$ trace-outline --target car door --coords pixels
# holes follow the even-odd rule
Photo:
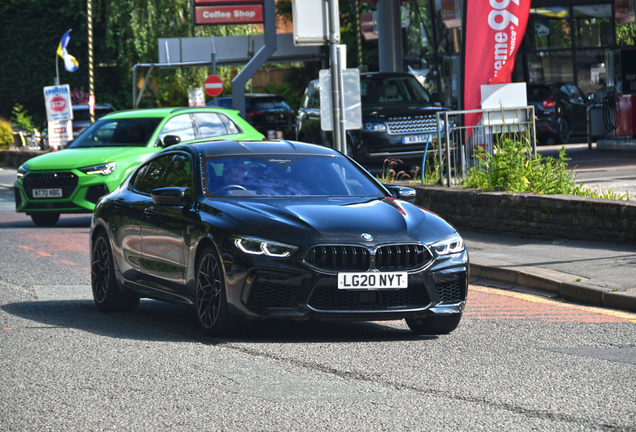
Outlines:
[[[160,132],[158,137],[159,143],[162,146],[164,138],[168,135],[178,136],[180,138],[180,142],[184,142],[193,140],[197,138],[194,122],[190,114],[186,113],[174,116],[167,121]]]
[[[114,255],[117,260],[118,266],[124,278],[130,281],[136,281],[140,279],[141,239],[141,226],[144,215],[144,209],[147,205],[144,201],[144,194],[139,190],[142,185],[143,179],[149,165],[147,164],[139,168],[134,174],[129,183],[128,189],[120,198],[115,201],[114,210],[116,213],[113,217],[117,219],[112,223],[113,229],[112,233],[113,237]]]
[[[306,142],[328,146],[331,147],[331,133],[322,132],[321,125],[320,94],[319,81],[312,81],[308,86],[304,95],[302,104],[297,116],[296,123],[298,136],[298,140]]]
[[[144,210],[144,217],[141,230],[142,234],[142,250],[141,269],[144,280],[148,285],[162,288],[174,294],[185,282],[185,275],[188,256],[189,242],[188,220],[185,215],[183,206],[158,205],[150,200]],[[156,160],[158,169],[163,169],[163,173],[160,179],[154,184],[153,189],[164,187],[184,187],[189,188],[191,194],[193,184],[192,169],[193,165],[189,155],[179,152],[168,154]]]
[[[589,102],[582,90],[580,90],[575,84],[568,84],[568,88],[570,92],[570,101],[574,114],[572,125],[573,132],[579,134],[587,133],[587,107]]]

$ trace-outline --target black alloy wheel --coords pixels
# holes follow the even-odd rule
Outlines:
[[[51,227],[55,225],[58,221],[61,213],[51,212],[38,212],[31,214],[32,221],[38,226],[47,227]]]
[[[462,317],[462,313],[442,316],[430,316],[420,319],[406,319],[406,323],[411,330],[417,334],[422,335],[433,335],[448,334],[457,328]]]
[[[93,296],[97,309],[106,312],[116,312],[131,311],[135,309],[139,302],[139,297],[131,293],[124,293],[119,289],[115,276],[113,257],[108,238],[103,231],[97,237],[94,243],[91,256],[91,283]]]
[[[204,250],[198,263],[196,277],[196,284],[195,303],[197,319],[203,333],[209,336],[216,336],[227,334],[231,331],[237,329],[238,325],[237,320],[230,316],[226,299],[224,277],[220,261],[216,252],[212,246],[208,246]]]
[[[567,143],[570,137],[570,128],[569,123],[567,119],[563,118],[559,124],[558,135],[556,140],[555,140],[557,144],[563,144]]]

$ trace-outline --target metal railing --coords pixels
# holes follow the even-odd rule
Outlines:
[[[456,186],[464,182],[471,166],[475,164],[474,156],[478,148],[483,149],[485,153],[492,155],[495,149],[495,145],[502,142],[506,138],[527,140],[531,147],[533,156],[536,156],[536,134],[534,110],[533,106],[507,108],[454,111],[442,111],[437,113],[437,145],[426,151],[424,162],[430,153],[436,154],[439,168],[439,185]],[[460,119],[463,114],[478,113],[483,117],[476,126],[461,126]]]

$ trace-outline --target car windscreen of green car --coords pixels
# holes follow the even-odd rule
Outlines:
[[[45,154],[29,160],[19,167],[15,187],[16,211],[27,213],[38,226],[51,226],[56,224],[61,213],[91,213],[102,196],[113,191],[141,163],[153,154],[168,146],[180,143],[220,139],[243,140],[262,140],[266,138],[240,117],[237,111],[214,108],[158,108],[122,111],[116,112],[103,117],[88,128],[64,150]]]

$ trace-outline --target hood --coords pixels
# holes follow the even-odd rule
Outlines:
[[[300,246],[307,246],[320,243],[336,244],[340,243],[373,245],[390,242],[415,242],[430,243],[452,234],[455,230],[441,218],[413,204],[391,198],[376,199],[362,198],[299,198],[281,199],[266,198],[246,199],[235,198],[231,199],[209,200],[204,203],[212,207],[208,212],[233,224],[246,235],[251,235]],[[371,234],[374,238],[370,242],[362,240],[362,234]]]
[[[42,171],[75,169],[120,160],[124,158],[129,159],[136,159],[143,161],[157,150],[144,147],[101,147],[99,148],[89,148],[67,149],[38,156],[27,161],[23,166],[29,170]]]
[[[362,109],[362,113],[364,120],[373,118],[386,120],[390,117],[406,117],[420,115],[433,115],[438,112],[448,110],[445,108],[436,106],[425,103],[409,102],[411,103],[394,103],[379,105],[365,105]]]

